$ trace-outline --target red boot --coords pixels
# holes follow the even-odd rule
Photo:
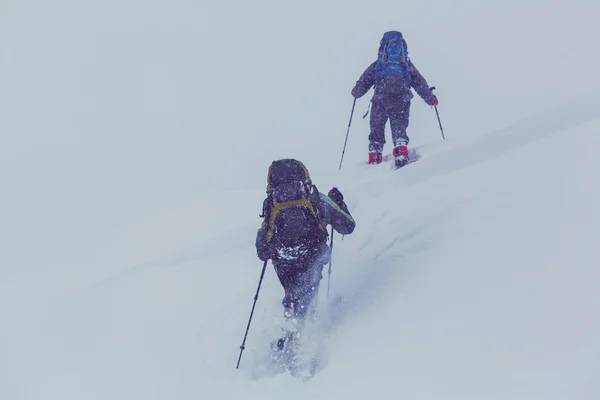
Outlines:
[[[408,158],[408,150],[406,145],[402,145],[398,146],[393,149],[393,154],[395,158],[402,157],[404,157]]]
[[[371,164],[378,164],[382,162],[382,153],[378,152],[369,152],[368,159],[368,163]]]
[[[395,158],[395,165],[398,169],[399,168],[407,164],[408,160],[408,150],[406,145],[399,145],[393,149],[393,155]]]

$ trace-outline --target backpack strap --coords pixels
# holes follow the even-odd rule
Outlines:
[[[320,209],[317,202],[321,202],[319,192],[315,185],[311,185],[306,190],[307,194],[300,199],[281,202],[276,202],[270,193],[263,203],[263,214],[259,217],[264,218],[264,222],[268,224],[267,237],[267,243],[270,243],[274,233],[275,219],[280,210],[293,206],[303,206],[309,209],[318,222],[320,231],[325,234],[325,240],[330,236],[325,225],[323,222],[323,218],[320,214]]]
[[[299,206],[308,208],[314,215],[319,223],[319,227],[323,232],[327,232],[325,227],[318,215],[318,214],[313,205],[312,202],[305,198],[304,199],[292,200],[280,203],[273,201],[273,205],[269,213],[268,221],[269,227],[267,234],[267,242],[270,242],[274,233],[275,219],[279,211],[288,207]]]

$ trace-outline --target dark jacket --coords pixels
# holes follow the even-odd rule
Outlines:
[[[336,204],[331,198],[324,194],[319,192],[318,197],[313,203],[317,213],[322,223],[326,226],[331,225],[335,231],[344,235],[351,234],[355,228],[355,222],[343,200],[339,200]],[[278,260],[277,252],[267,241],[268,222],[265,220],[257,233],[256,240],[256,247],[258,258],[264,261],[271,258],[274,262]],[[320,253],[328,249],[326,242],[318,242],[317,256],[320,256]]]
[[[376,65],[374,61],[363,73],[357,82],[352,93],[355,98],[359,98],[365,95],[374,84],[375,90],[374,95],[371,101],[379,101],[386,100],[390,97],[405,101],[409,101],[414,97],[410,88],[414,88],[416,92],[427,104],[431,104],[435,96],[429,87],[425,79],[409,59],[409,65],[411,73],[411,82],[406,82],[401,76],[391,76],[384,79],[376,85],[375,79]]]

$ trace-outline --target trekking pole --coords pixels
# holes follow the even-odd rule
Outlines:
[[[332,268],[332,262],[333,240],[334,230],[332,225],[331,229],[330,248],[330,258],[328,274],[328,276],[327,297],[329,298],[330,288],[330,284]]]
[[[240,352],[239,357],[237,363],[236,369],[240,368],[239,367],[243,351],[245,350],[245,345],[249,330],[252,318],[258,298],[259,293],[262,282],[265,272],[268,261],[267,259],[263,265],[262,271],[261,273],[259,282],[251,312],[242,345],[240,347]]]
[[[436,113],[438,121],[442,135],[444,141],[445,140],[445,136],[443,130],[439,115],[438,111],[437,106],[434,106]],[[432,91],[436,89],[434,86],[430,88]]]
[[[354,111],[356,103],[357,98],[354,98],[354,100],[351,113],[349,122],[346,136],[344,144],[341,158],[339,168],[340,171],[341,169],[343,160],[347,142],[349,134],[351,124]]]

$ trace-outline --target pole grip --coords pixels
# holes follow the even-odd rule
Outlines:
[[[439,113],[437,107],[438,106],[434,106],[436,113],[436,117],[437,115],[438,122],[441,132],[443,140],[445,140],[445,137],[443,129],[439,115]],[[431,86],[430,89],[432,92],[436,89],[435,86]]]

